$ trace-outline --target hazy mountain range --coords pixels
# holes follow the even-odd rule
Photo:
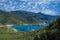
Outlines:
[[[16,39],[21,40],[60,40],[60,16],[56,21],[49,24],[50,25],[41,29],[29,32],[17,32],[12,29],[13,28],[7,27],[0,27],[0,40],[18,40]],[[8,38],[8,36],[9,36],[9,37]]]
[[[60,15],[60,0],[0,0],[0,9],[2,10],[9,11],[22,10],[33,12],[40,12],[50,15]]]
[[[8,12],[0,10],[0,24],[38,24],[49,23],[56,19],[58,17],[56,16],[52,16],[41,13],[42,12],[36,13],[24,11],[21,11],[17,10],[19,11],[14,11]]]

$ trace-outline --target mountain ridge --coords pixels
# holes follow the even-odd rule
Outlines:
[[[0,15],[2,18],[0,18],[1,19],[0,22],[0,23],[5,24],[42,24],[40,23],[44,24],[43,23],[48,21],[49,22],[50,21],[51,23],[51,20],[54,21],[51,19],[55,18],[56,19],[58,17],[46,15],[40,12],[38,13],[29,12],[25,11],[14,11],[8,12],[0,10]],[[1,15],[2,15],[3,16],[1,16]],[[50,18],[47,18],[48,17]]]

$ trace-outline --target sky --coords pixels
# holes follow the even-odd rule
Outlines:
[[[60,0],[0,0],[0,8],[1,10],[10,11],[23,10],[27,11],[34,12],[36,13],[41,12],[45,14],[52,15],[60,15]]]

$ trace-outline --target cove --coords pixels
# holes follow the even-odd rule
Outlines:
[[[20,32],[27,32],[40,29],[44,27],[45,26],[39,25],[15,25],[11,27],[13,28]]]

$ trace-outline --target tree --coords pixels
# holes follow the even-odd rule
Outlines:
[[[56,26],[59,31],[60,31],[60,17],[58,17],[56,21],[57,23],[57,25]]]
[[[59,25],[60,23],[60,17],[58,17],[56,21]]]

